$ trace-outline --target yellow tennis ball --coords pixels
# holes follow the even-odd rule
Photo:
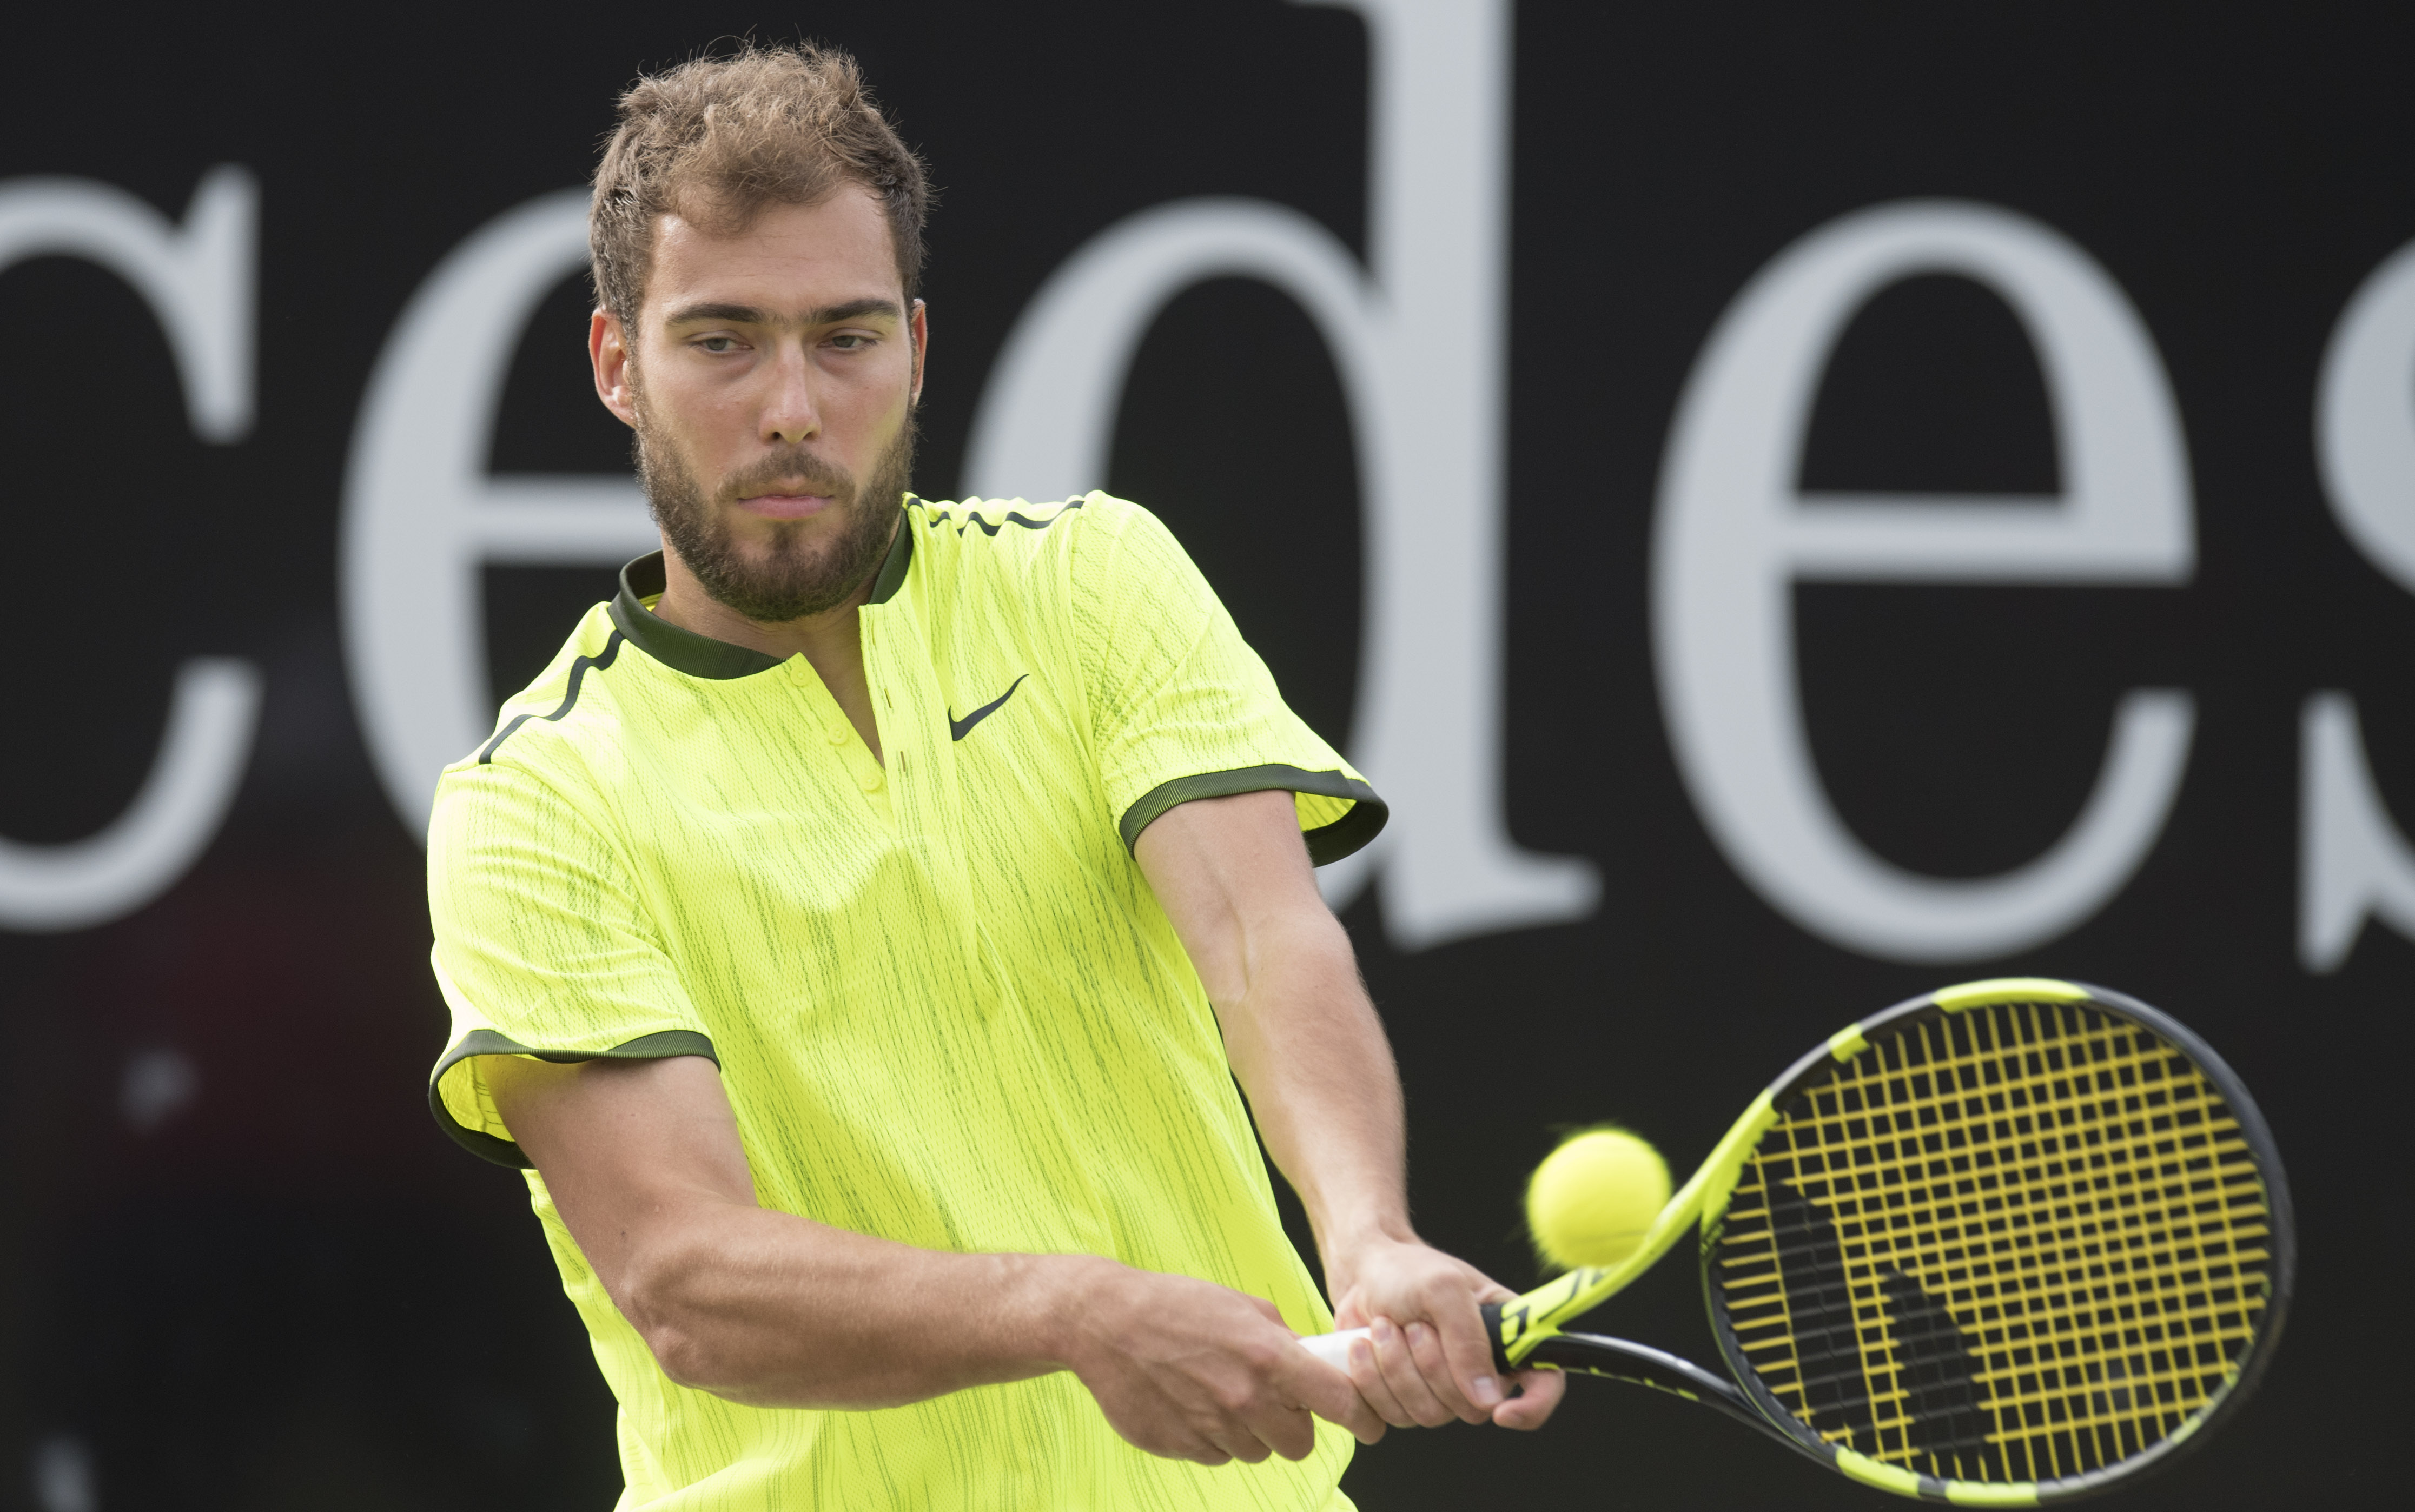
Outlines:
[[[1526,1189],[1526,1220],[1538,1256],[1558,1269],[1612,1266],[1633,1252],[1672,1194],[1671,1177],[1665,1160],[1648,1142],[1624,1130],[1607,1126],[1580,1132],[1564,1141],[1536,1170]]]

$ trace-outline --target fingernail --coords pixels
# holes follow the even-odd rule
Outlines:
[[[1369,1325],[1371,1338],[1377,1341],[1388,1341],[1394,1331],[1394,1327],[1389,1319],[1378,1316]]]
[[[1480,1408],[1490,1409],[1497,1405],[1504,1400],[1497,1381],[1491,1375],[1480,1375],[1473,1379],[1471,1385],[1471,1395],[1475,1404]]]
[[[1426,1334],[1425,1325],[1414,1322],[1406,1329],[1408,1339],[1413,1345],[1422,1343]]]

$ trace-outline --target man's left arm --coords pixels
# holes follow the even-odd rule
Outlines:
[[[1289,791],[1272,790],[1181,803],[1149,824],[1137,838],[1133,853],[1201,977],[1221,1025],[1230,1062],[1274,1161],[1300,1196],[1314,1232],[1340,1326],[1369,1326],[1372,1341],[1354,1344],[1348,1372],[1370,1405],[1392,1426],[1436,1426],[1454,1418],[1522,1429],[1538,1428],[1555,1407],[1566,1384],[1557,1370],[1520,1371],[1514,1398],[1496,1376],[1478,1306],[1515,1295],[1470,1266],[1422,1243],[1409,1224],[1405,1190],[1404,1124],[1400,1082],[1383,1028],[1360,979],[1347,935],[1320,897]]]

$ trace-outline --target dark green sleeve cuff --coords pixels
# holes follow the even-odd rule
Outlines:
[[[444,1103],[441,1091],[442,1079],[457,1064],[474,1056],[489,1055],[529,1055],[556,1064],[575,1064],[595,1059],[649,1059],[698,1055],[720,1064],[710,1038],[691,1030],[669,1030],[645,1035],[600,1052],[563,1052],[531,1049],[492,1029],[478,1029],[467,1034],[441,1059],[429,1081],[429,1107],[440,1127],[464,1148],[494,1163],[520,1170],[533,1165],[517,1144],[460,1126]]]
[[[1147,826],[1174,807],[1198,800],[1276,789],[1351,801],[1352,805],[1339,819],[1302,833],[1313,864],[1321,866],[1343,859],[1371,842],[1388,822],[1388,808],[1369,785],[1336,771],[1312,771],[1281,763],[1178,778],[1149,790],[1129,807],[1119,824],[1119,832],[1129,851]]]

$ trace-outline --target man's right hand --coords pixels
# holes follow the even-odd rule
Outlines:
[[[1387,1428],[1344,1374],[1303,1350],[1270,1302],[1195,1279],[1150,1272],[1088,1257],[1071,1261],[1062,1323],[1064,1362],[1090,1390],[1110,1425],[1126,1440],[1148,1453],[1210,1465],[1262,1461],[1271,1453],[1298,1461],[1313,1449],[1312,1414],[1349,1430],[1361,1443],[1372,1445]]]

